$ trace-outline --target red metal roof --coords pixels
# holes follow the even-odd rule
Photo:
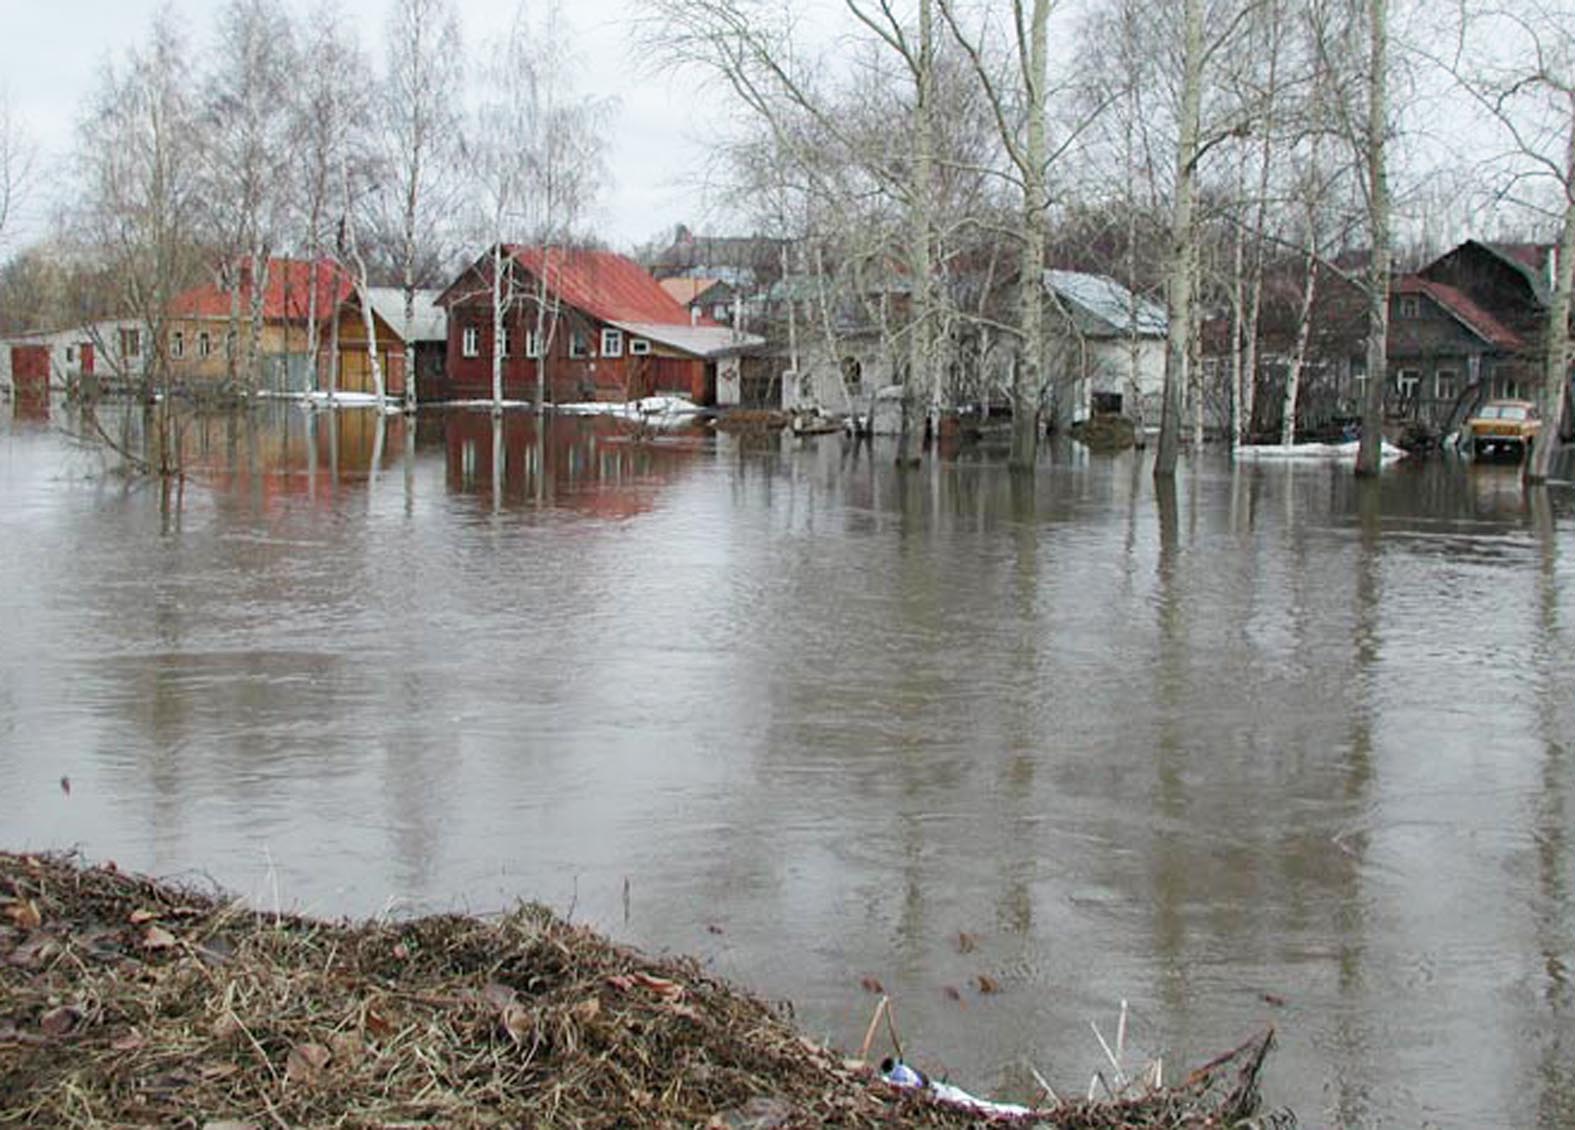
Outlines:
[[[1483,339],[1501,349],[1512,352],[1522,349],[1524,344],[1519,334],[1505,325],[1497,318],[1456,288],[1412,274],[1403,276],[1398,281],[1396,292],[1405,295],[1426,295]]]
[[[658,325],[691,325],[690,311],[669,294],[642,266],[627,257],[609,251],[505,245],[505,251],[535,276],[542,279],[562,301],[605,322],[628,322]],[[703,317],[700,325],[716,325]]]
[[[271,259],[263,298],[263,316],[270,320],[305,320],[308,316],[312,278],[311,260]],[[231,295],[216,280],[184,292],[170,301],[171,316],[199,318],[228,318],[231,308]],[[317,268],[318,316],[324,318],[353,293],[353,285],[344,271],[330,260],[320,260]],[[250,263],[241,267],[240,310],[242,318],[249,317],[252,294]]]

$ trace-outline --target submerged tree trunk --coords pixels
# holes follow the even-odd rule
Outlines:
[[[1370,58],[1368,69],[1368,115],[1366,141],[1369,222],[1372,246],[1368,278],[1367,384],[1363,405],[1361,434],[1355,471],[1358,476],[1375,476],[1381,470],[1383,401],[1387,377],[1387,345],[1389,314],[1389,278],[1391,269],[1390,206],[1386,159],[1387,111],[1387,0],[1369,0]]]
[[[1315,249],[1308,254],[1302,295],[1300,305],[1296,340],[1287,374],[1284,402],[1282,408],[1281,443],[1288,448],[1296,443],[1296,411],[1302,372],[1305,366],[1310,341],[1318,275],[1318,256]]]
[[[896,460],[900,467],[918,463],[914,437],[919,389],[930,383],[925,379],[932,363],[933,303],[931,215],[934,174],[934,85],[933,0],[919,0],[919,49],[914,64],[917,96],[913,122],[914,152],[909,215],[909,258],[912,280],[907,376],[903,384],[901,423]]]
[[[1545,348],[1542,385],[1539,396],[1542,424],[1525,465],[1525,480],[1529,483],[1543,483],[1549,476],[1553,456],[1562,431],[1569,378],[1569,322],[1575,278],[1575,114],[1571,116],[1562,189],[1566,195],[1560,242],[1550,253],[1556,255],[1554,284],[1545,333]]]
[[[1013,429],[1009,466],[1017,471],[1034,467],[1040,429],[1039,411],[1041,392],[1045,379],[1044,335],[1042,322],[1045,245],[1045,168],[1047,143],[1044,97],[1047,78],[1049,0],[1034,0],[1023,86],[1027,101],[1026,134],[1021,172],[1023,179],[1022,220],[1022,259],[1020,271],[1022,351],[1013,386]]]
[[[1196,171],[1199,143],[1203,57],[1203,0],[1185,0],[1185,33],[1182,99],[1167,285],[1167,343],[1162,399],[1159,444],[1153,473],[1157,477],[1173,477],[1178,459],[1183,407],[1182,399],[1187,382],[1193,304],[1194,270]]]

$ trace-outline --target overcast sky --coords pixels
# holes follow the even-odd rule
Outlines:
[[[636,55],[630,32],[630,4],[619,0],[564,0],[564,13],[576,28],[586,70],[580,80],[581,92],[617,99],[606,150],[609,179],[595,219],[596,233],[615,247],[625,248],[679,222],[702,227],[708,222],[698,183],[706,159],[704,106],[715,100],[696,96],[697,75],[654,76]],[[104,59],[140,42],[161,0],[0,0],[0,76],[16,115],[50,162],[46,186],[64,181],[76,117]],[[508,26],[515,0],[456,0],[467,52],[473,54],[492,29]],[[372,53],[380,43],[388,0],[339,0],[365,51]],[[192,25],[192,50],[201,50],[211,38],[216,0],[177,0],[174,6]],[[39,231],[47,192],[34,199],[28,230]],[[299,0],[286,0],[298,15],[309,6]]]

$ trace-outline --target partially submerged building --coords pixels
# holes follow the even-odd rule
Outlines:
[[[495,333],[493,281],[494,248],[477,258],[436,300],[447,313],[447,360],[442,378],[417,385],[423,400],[488,399],[493,393],[493,358],[500,360],[503,396],[508,399],[535,399],[539,380],[549,402],[624,401],[661,393],[682,395],[701,405],[736,401],[741,356],[761,346],[763,340],[691,313],[634,260],[609,251],[507,244],[501,250],[500,293],[507,297],[500,333]]]

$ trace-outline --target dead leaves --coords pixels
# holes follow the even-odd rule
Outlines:
[[[174,948],[179,945],[179,941],[172,933],[160,926],[151,924],[143,935],[142,944],[146,949],[158,951]]]
[[[54,1038],[60,1038],[70,1033],[84,1018],[84,1011],[73,1005],[63,1005],[50,1010],[42,1015],[39,1021],[40,1030],[47,1036]]]
[[[287,1081],[292,1081],[314,1086],[320,1082],[333,1057],[329,1049],[319,1044],[306,1042],[294,1046],[287,1057],[285,1076]]]
[[[18,929],[25,931],[37,930],[42,926],[43,916],[34,900],[17,900],[6,905],[4,912]]]

